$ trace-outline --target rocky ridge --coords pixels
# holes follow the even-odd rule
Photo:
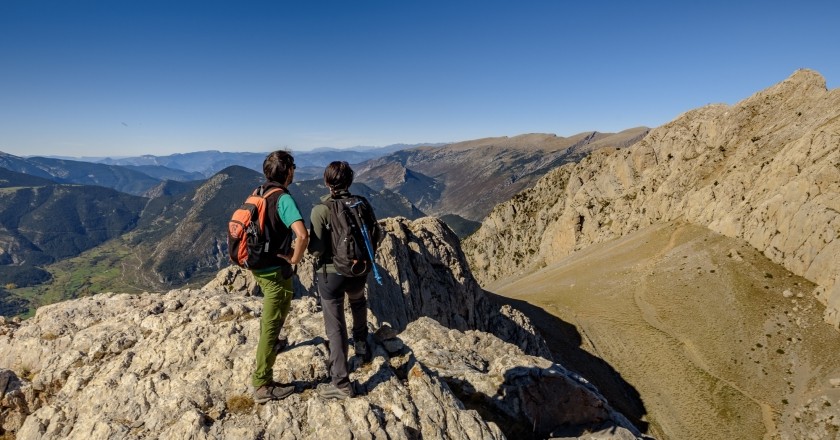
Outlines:
[[[819,284],[813,294],[826,306],[825,321],[840,327],[840,198],[840,90],[827,90],[824,78],[812,70],[799,70],[786,80],[732,106],[712,105],[693,110],[654,130],[629,149],[601,149],[577,163],[565,165],[547,174],[532,188],[497,206],[476,233],[464,240],[464,249],[479,281],[485,285],[502,278],[527,273],[593,244],[624,236],[647,225],[679,219],[707,227],[726,236],[740,238],[792,272]]]
[[[111,439],[116,438],[467,438],[637,438],[642,435],[610,406],[586,380],[545,358],[545,344],[522,315],[509,307],[495,311],[471,275],[453,233],[436,219],[388,219],[383,222],[388,233],[378,257],[385,283],[369,288],[372,362],[363,366],[354,356],[352,377],[361,396],[347,401],[325,401],[310,389],[327,379],[323,324],[311,286],[311,269],[302,264],[290,315],[285,328],[290,344],[278,355],[274,379],[295,384],[299,392],[284,400],[256,406],[251,398],[249,380],[258,335],[261,298],[254,296],[253,280],[244,272],[228,267],[202,289],[173,290],[164,294],[103,294],[41,307],[33,319],[0,321],[0,433],[22,439],[57,438]]]
[[[357,182],[368,184],[377,189],[390,189],[405,196],[425,213],[437,216],[452,214],[474,221],[482,220],[496,204],[531,186],[541,177],[552,169],[566,163],[575,161],[600,148],[628,146],[640,139],[649,130],[643,126],[612,134],[593,132],[582,133],[569,137],[561,137],[551,134],[529,134],[511,137],[487,138],[451,144],[441,147],[404,150],[360,164],[357,169]]]

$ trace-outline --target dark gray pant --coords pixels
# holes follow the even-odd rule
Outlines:
[[[348,333],[344,310],[344,299],[346,294],[350,306],[353,324],[352,334],[355,341],[365,341],[367,337],[367,302],[364,292],[366,277],[345,277],[339,274],[327,273],[318,273],[318,289],[321,299],[329,350],[329,367],[332,384],[340,388],[350,387],[348,364]]]

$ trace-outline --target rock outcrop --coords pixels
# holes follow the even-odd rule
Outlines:
[[[825,320],[840,327],[840,193],[840,90],[827,91],[824,79],[816,72],[801,69],[786,80],[735,105],[711,105],[688,112],[656,129],[628,149],[601,149],[576,164],[565,165],[547,174],[534,186],[495,208],[478,231],[464,241],[464,249],[479,281],[487,285],[497,279],[530,272],[589,245],[620,237],[653,223],[682,219],[731,237],[744,239],[772,260],[820,285],[814,293],[826,307]]]
[[[301,279],[285,329],[290,344],[279,354],[274,371],[277,381],[295,384],[298,392],[285,400],[254,405],[249,382],[258,335],[261,304],[248,273],[228,268],[204,288],[132,295],[108,293],[41,307],[32,319],[0,322],[0,434],[12,433],[19,439],[60,438],[108,439],[115,438],[449,438],[457,439],[544,438],[551,436],[598,438],[638,438],[641,434],[610,406],[586,380],[539,355],[545,344],[522,315],[512,310],[494,312],[467,268],[453,233],[436,220],[389,219],[383,222],[389,232],[378,258],[385,283],[369,289],[372,362],[363,366],[357,356],[350,360],[360,396],[346,401],[326,401],[311,390],[327,377],[323,322],[305,270],[299,273]]]

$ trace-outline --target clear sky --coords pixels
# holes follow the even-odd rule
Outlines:
[[[321,147],[381,146],[397,143],[444,142],[539,132],[568,136],[585,131],[614,132],[637,126],[660,126],[683,112],[710,103],[734,103],[785,79],[802,66],[822,73],[831,89],[840,81],[840,1],[681,1],[343,0],[248,1],[66,0],[0,0],[0,151],[18,155],[115,156],[150,154],[163,155],[201,150],[266,151],[282,147],[298,151]]]

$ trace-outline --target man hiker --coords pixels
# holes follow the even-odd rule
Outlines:
[[[309,241],[309,235],[295,201],[288,192],[288,186],[292,183],[296,167],[292,156],[286,151],[274,151],[267,156],[263,164],[263,170],[266,181],[261,187],[265,192],[275,187],[282,189],[269,195],[266,199],[266,217],[265,226],[269,235],[269,244],[268,260],[265,264],[261,261],[260,268],[251,270],[264,295],[263,308],[260,323],[260,336],[256,353],[256,369],[252,376],[252,384],[255,389],[254,400],[259,403],[286,398],[296,390],[292,385],[285,386],[273,381],[273,367],[277,354],[284,347],[283,341],[278,341],[280,331],[288,315],[293,294],[292,280],[293,266],[301,261]],[[296,242],[292,250],[292,233],[296,238]]]
[[[364,291],[366,280],[372,264],[373,249],[369,250],[371,256],[357,272],[341,273],[345,266],[340,264],[333,245],[336,241],[336,235],[347,233],[341,225],[331,224],[331,217],[335,222],[334,209],[342,210],[341,203],[346,202],[354,207],[364,202],[368,221],[361,221],[369,228],[376,225],[372,209],[364,198],[352,196],[348,190],[353,181],[354,173],[347,162],[335,161],[327,166],[324,173],[324,182],[331,193],[321,198],[323,203],[312,208],[309,250],[316,258],[316,283],[321,302],[326,332],[328,339],[330,383],[319,384],[317,391],[322,397],[342,399],[355,396],[355,391],[349,379],[348,364],[348,333],[344,310],[344,298],[348,298],[352,316],[352,331],[355,353],[366,361],[370,359],[370,350],[367,344],[367,302]],[[372,237],[370,241],[376,242],[379,237]],[[346,243],[347,236],[338,240]]]

